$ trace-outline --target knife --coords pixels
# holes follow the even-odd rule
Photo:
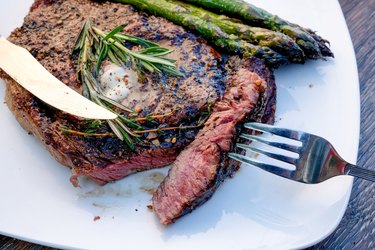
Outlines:
[[[79,117],[91,119],[113,119],[117,118],[117,115],[98,105],[81,95],[64,84],[50,73],[25,49],[10,42],[4,38],[0,36],[0,68],[6,72],[10,77],[27,90],[44,102],[60,110]]]

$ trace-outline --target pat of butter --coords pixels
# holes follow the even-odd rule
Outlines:
[[[99,82],[100,82],[103,93],[106,97],[110,98],[118,102],[124,99],[128,96],[130,92],[130,88],[136,84],[138,78],[136,72],[130,69],[125,69],[114,64],[110,63],[103,67],[102,73],[99,78]]]

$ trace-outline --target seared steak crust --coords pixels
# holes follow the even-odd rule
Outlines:
[[[175,78],[164,75],[150,75],[139,81],[138,85],[132,89],[129,96],[124,102],[126,106],[138,110],[140,117],[150,114],[173,114],[156,123],[144,124],[150,129],[162,124],[166,126],[187,125],[195,125],[209,107],[222,97],[231,75],[236,73],[242,61],[237,57],[223,57],[203,40],[164,19],[137,12],[131,6],[113,3],[99,3],[87,0],[36,0],[25,19],[24,24],[10,35],[9,40],[29,50],[34,57],[55,76],[76,91],[81,92],[81,87],[76,77],[75,60],[71,55],[75,40],[85,19],[90,18],[101,30],[108,31],[119,25],[126,25],[124,32],[160,43],[163,46],[173,47],[175,51],[171,56],[177,60],[178,69],[185,75],[181,78]],[[180,151],[192,141],[199,129],[185,129],[158,133],[156,137],[146,133],[142,138],[142,143],[136,146],[135,152],[130,151],[126,145],[115,137],[84,136],[63,132],[61,126],[74,130],[83,131],[87,129],[87,121],[72,116],[50,107],[26,91],[0,70],[0,77],[7,81],[6,102],[22,126],[37,137],[60,163],[72,169],[72,184],[78,185],[77,177],[86,176],[101,184],[122,178],[135,172],[167,165],[173,162]],[[259,103],[255,108],[257,114],[264,114],[263,120],[272,119],[274,106],[273,94],[275,87],[272,81],[262,94]],[[109,133],[109,128],[104,123],[96,129],[95,133]]]
[[[192,34],[185,32],[183,28],[172,24],[164,19],[135,12],[131,6],[109,3],[100,4],[85,0],[66,0],[64,1],[36,1],[29,14],[25,17],[24,24],[12,33],[9,40],[28,49],[52,74],[71,87],[80,92],[80,85],[76,79],[75,62],[71,55],[76,38],[85,19],[89,18],[103,30],[110,30],[119,25],[127,25],[124,32],[151,40],[176,49],[171,56],[177,59],[178,69],[186,75],[182,78],[175,78],[162,75],[149,75],[133,88],[124,103],[127,107],[140,109],[139,117],[149,114],[174,114],[159,122],[168,126],[179,124],[193,125],[200,117],[200,113],[205,110],[220,97],[225,88],[223,81],[224,73],[220,65],[221,59],[220,55],[204,42]],[[77,185],[76,177],[81,175],[88,176],[98,182],[103,183],[121,178],[133,172],[150,168],[165,166],[173,161],[180,150],[193,139],[197,129],[171,131],[158,134],[157,138],[148,139],[146,133],[142,144],[136,146],[136,152],[131,152],[126,145],[114,137],[84,137],[79,135],[63,133],[59,127],[64,126],[72,130],[85,131],[87,122],[63,113],[51,108],[30,94],[2,73],[2,77],[7,80],[7,103],[25,129],[38,137],[59,162],[72,168],[72,182]],[[104,125],[98,129],[96,133],[105,133],[110,130]],[[151,124],[151,128],[159,125]]]
[[[215,104],[213,111],[202,130],[200,130],[195,139],[187,148],[182,151],[173,164],[168,174],[155,193],[152,200],[154,210],[160,218],[160,222],[164,224],[168,224],[192,210],[209,199],[222,181],[238,167],[238,163],[227,158],[226,153],[233,150],[234,144],[241,129],[241,125],[244,121],[249,120],[267,121],[270,117],[265,117],[255,109],[256,105],[261,105],[262,100],[260,97],[267,88],[267,86],[274,84],[274,79],[271,72],[266,68],[260,60],[256,59],[248,59],[243,61],[236,71],[228,76],[229,85],[222,99]],[[265,103],[266,106],[270,104]]]

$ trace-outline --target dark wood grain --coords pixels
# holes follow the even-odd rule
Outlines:
[[[375,0],[339,0],[343,10],[352,38],[357,60],[360,83],[361,99],[361,134],[358,159],[358,165],[375,170],[375,62]],[[375,184],[358,179],[354,181],[353,189],[349,205],[343,219],[337,229],[326,239],[309,249],[375,249]],[[52,250],[53,248],[46,247],[15,239],[0,235],[0,250],[10,249],[31,250]]]
[[[361,133],[358,158],[358,165],[375,170],[375,62],[375,0],[339,0],[345,16],[351,35],[356,55],[360,83],[361,101]],[[326,239],[310,249],[375,249],[375,184],[359,179],[355,179],[351,196],[350,202],[343,219],[337,229]]]

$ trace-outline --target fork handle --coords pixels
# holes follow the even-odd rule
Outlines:
[[[344,174],[353,176],[368,180],[369,181],[375,182],[375,171],[359,167],[348,163],[345,167],[344,172]]]

